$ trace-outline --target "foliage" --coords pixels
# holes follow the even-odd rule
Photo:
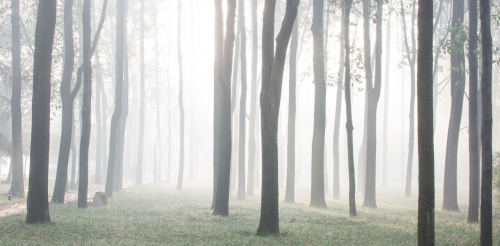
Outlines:
[[[379,193],[379,209],[370,209],[359,206],[359,217],[349,217],[348,210],[347,193],[343,190],[342,201],[335,201],[331,198],[327,199],[328,209],[313,209],[308,204],[308,193],[304,190],[298,191],[296,204],[280,204],[280,228],[282,232],[281,236],[261,237],[255,236],[260,210],[260,196],[250,197],[245,201],[230,200],[230,217],[212,216],[209,208],[211,201],[210,188],[184,187],[183,193],[175,191],[175,186],[166,184],[151,184],[131,188],[115,194],[113,198],[108,200],[108,205],[98,208],[78,209],[75,202],[63,205],[50,204],[52,224],[25,225],[25,214],[10,216],[0,219],[0,245],[176,245],[362,245],[415,245],[417,238],[417,198],[405,199],[396,188],[380,188]],[[440,245],[476,245],[479,241],[479,224],[466,224],[467,209],[466,198],[462,197],[461,212],[444,212],[436,209],[436,242]],[[497,211],[493,218],[494,228],[498,228],[500,219]],[[494,242],[500,242],[500,230],[494,230]]]

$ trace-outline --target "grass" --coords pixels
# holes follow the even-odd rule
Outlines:
[[[211,201],[211,193],[210,186],[186,185],[182,192],[175,191],[175,186],[162,183],[138,186],[116,193],[114,197],[108,200],[108,206],[98,208],[78,209],[75,202],[63,205],[50,204],[51,224],[26,225],[24,215],[16,215],[0,218],[0,245],[194,245],[416,245],[417,230],[417,196],[408,199],[402,196],[402,189],[394,187],[378,187],[378,209],[361,208],[362,199],[357,197],[358,217],[348,217],[347,191],[342,190],[341,201],[333,201],[331,194],[327,196],[328,209],[316,209],[308,206],[308,193],[304,190],[298,190],[297,203],[293,204],[280,203],[280,225],[281,235],[268,237],[255,236],[260,214],[260,196],[249,197],[244,201],[238,201],[232,197],[230,201],[230,217],[212,216],[209,208]],[[436,241],[438,245],[477,245],[479,241],[479,224],[466,224],[467,208],[466,200],[461,199],[459,205],[462,212],[443,212],[439,209],[436,210]],[[500,218],[498,207],[495,206],[493,232],[496,245],[500,244]],[[435,207],[441,208],[439,199]],[[437,199],[442,194],[437,191]]]

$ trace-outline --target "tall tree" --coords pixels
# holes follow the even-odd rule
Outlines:
[[[383,167],[382,186],[387,186],[387,135],[388,117],[389,85],[390,80],[389,78],[390,70],[390,45],[391,19],[391,12],[389,12],[388,15],[386,30],[386,39],[385,72],[385,76],[384,81],[385,85],[384,90],[384,105],[383,128]]]
[[[83,67],[84,73],[82,111],[82,125],[80,146],[79,169],[79,180],[78,203],[78,207],[83,208],[87,208],[88,178],[89,146],[90,142],[91,120],[92,73],[91,60],[91,0],[83,0],[82,24],[83,28]]]
[[[324,43],[323,40],[323,20],[324,4],[323,0],[313,0],[313,21],[311,29],[313,36],[313,62],[315,94],[314,111],[314,122],[312,148],[311,177],[311,198],[310,205],[314,207],[326,207],[324,192],[324,147],[326,112],[326,93],[325,72],[323,56]]]
[[[410,50],[408,39],[405,12],[403,1],[401,0],[401,12],[403,28],[403,33],[407,60],[408,60],[410,68],[411,83],[410,88],[410,102],[409,125],[409,146],[407,164],[407,170],[405,192],[405,197],[410,197],[411,195],[412,172],[413,164],[414,138],[414,129],[415,93],[415,78],[416,70],[415,72],[416,56],[415,26],[416,10],[416,5],[415,0],[410,0],[413,2],[412,6],[411,29],[411,39],[412,45]]]
[[[434,162],[434,141],[433,118],[433,0],[418,0],[418,33],[417,82],[418,86],[417,91],[418,101],[418,146],[419,168],[418,229],[418,245],[424,246],[434,245],[434,219],[435,197]]]
[[[179,79],[179,91],[178,95],[180,116],[180,141],[179,168],[178,181],[177,186],[177,190],[181,190],[183,181],[184,171],[184,151],[185,147],[184,140],[184,130],[185,126],[184,125],[185,117],[184,113],[183,94],[183,76],[182,57],[181,34],[181,0],[178,0],[178,27],[177,31],[178,57]]]
[[[339,80],[337,86],[336,96],[335,111],[334,125],[333,146],[333,156],[334,160],[333,175],[333,199],[340,199],[340,183],[339,179],[340,177],[339,173],[340,157],[340,136],[340,124],[341,108],[344,77],[344,66],[345,52],[344,48],[345,44],[345,32],[345,25],[344,20],[346,20],[342,12],[341,27],[341,33],[339,51],[339,69],[338,76]]]
[[[477,97],[478,69],[478,61],[476,51],[478,46],[477,21],[477,6],[478,8],[477,0],[469,0],[469,48],[468,52],[469,74],[469,204],[467,222],[478,222],[479,210],[480,178],[479,153],[478,113],[477,111],[478,103]]]
[[[350,37],[349,33],[350,27],[350,13],[352,4],[352,0],[345,0],[343,7],[344,36],[345,54],[345,62],[344,60],[345,67],[345,91],[346,113],[347,119],[346,128],[347,132],[348,156],[349,182],[349,210],[350,216],[356,216],[355,191],[355,174],[354,167],[353,144],[353,129],[351,105],[351,90],[350,51]]]
[[[12,54],[12,93],[11,97],[12,133],[12,150],[11,154],[12,172],[12,181],[10,191],[12,191],[12,196],[17,197],[24,197],[23,159],[22,134],[22,123],[21,100],[21,44],[20,40],[21,36],[20,25],[19,0],[11,0],[11,13],[12,35],[12,46],[11,50]]]
[[[383,0],[377,0],[376,21],[375,59],[375,84],[371,84],[372,80],[367,80],[368,100],[367,120],[369,123],[367,126],[367,138],[366,167],[365,194],[363,206],[368,207],[375,208],[377,207],[376,202],[376,153],[377,140],[376,136],[377,126],[377,108],[380,95],[382,75],[382,38]],[[369,36],[369,31],[367,34],[365,28],[365,34]],[[365,49],[365,56],[367,53]],[[365,35],[365,41],[367,39]]]
[[[464,15],[464,1],[453,0],[452,26],[451,37],[451,52],[450,56],[451,62],[451,95],[452,99],[450,117],[447,140],[443,192],[443,210],[452,211],[458,211],[457,194],[457,162],[459,135],[462,112],[465,83],[465,63],[464,46],[465,38],[461,35],[463,31],[462,27]]]
[[[136,178],[136,185],[142,185],[143,169],[143,164],[144,142],[144,138],[145,116],[145,73],[144,50],[144,33],[145,29],[144,18],[144,7],[145,1],[141,0],[140,15],[140,26],[141,30],[140,35],[140,93],[139,116],[139,128],[138,151],[137,161]]]
[[[250,107],[250,117],[249,132],[248,155],[248,169],[247,192],[248,195],[254,195],[254,180],[259,174],[255,175],[256,166],[256,134],[255,132],[258,126],[257,121],[257,115],[256,111],[257,105],[257,72],[258,50],[258,40],[257,13],[257,0],[251,0],[251,14],[252,42],[252,51],[251,84]]]
[[[294,203],[295,185],[295,175],[296,171],[295,164],[295,133],[296,111],[296,91],[297,69],[297,60],[298,38],[298,18],[295,20],[291,37],[290,51],[289,66],[289,93],[288,126],[287,156],[287,170],[286,187],[285,202]]]
[[[52,52],[56,18],[57,0],[40,0],[38,3],[38,10],[35,33],[34,63],[33,72],[32,122],[30,161],[29,186],[27,201],[27,211],[26,222],[30,224],[33,223],[39,223],[50,222],[50,217],[48,199],[48,176],[50,129],[50,106],[51,84]]]
[[[238,30],[240,34],[240,39],[241,45],[240,49],[241,63],[241,87],[239,119],[239,135],[238,168],[238,199],[243,200],[245,199],[245,153],[246,143],[245,145],[246,137],[246,108],[247,86],[246,54],[246,36],[245,13],[244,0],[239,0],[238,15]]]
[[[274,40],[274,17],[276,0],[266,0],[264,9],[263,20],[262,53],[262,86],[260,99],[261,103],[262,147],[262,182],[261,205],[261,212],[259,226],[257,230],[257,235],[279,234],[279,211],[278,200],[279,196],[278,177],[278,147],[277,143],[278,125],[278,121],[282,84],[286,53],[298,10],[300,0],[287,0],[285,14],[280,31],[276,39],[276,49],[274,52],[273,38]],[[323,19],[319,18],[320,24],[322,26]],[[322,39],[319,46],[323,47]],[[321,9],[324,3],[321,1]]]
[[[214,138],[213,151],[213,193],[212,208],[215,209],[215,204],[217,196],[220,155],[221,131],[221,107],[222,102],[220,98],[222,94],[222,82],[224,78],[223,69],[223,37],[224,39],[223,31],[222,8],[222,4],[221,0],[215,0],[214,3],[214,113],[213,134]]]
[[[228,0],[227,3],[226,28],[226,34],[223,47],[222,64],[222,68],[219,69],[220,74],[218,86],[219,98],[219,112],[220,117],[219,124],[219,141],[218,164],[217,187],[213,214],[216,215],[228,216],[228,210],[230,186],[231,152],[231,93],[231,81],[233,53],[235,33],[236,0]],[[217,17],[218,14],[222,15],[222,11],[219,12],[216,8],[216,18],[223,18],[221,17]],[[215,23],[219,23],[217,19]]]
[[[159,159],[154,163],[158,163],[158,167],[155,166],[155,174],[158,173],[154,177],[154,181],[161,181],[163,161],[162,143],[161,132],[161,113],[160,115],[161,109],[160,99],[159,70],[159,62],[158,35],[157,16],[158,4],[155,0],[155,8],[153,18],[154,18],[155,38],[155,69],[156,91],[156,95],[157,121],[157,133],[155,145],[155,159],[156,161],[157,151]]]
[[[124,27],[125,5],[125,1],[118,1],[116,7],[116,39],[115,70],[115,74],[116,78],[115,83],[115,108],[112,116],[110,130],[110,139],[108,163],[107,175],[105,191],[105,194],[108,198],[113,196],[114,173],[117,153],[117,139],[119,127],[119,121],[122,109],[121,105],[122,101],[123,86],[124,54]]]
[[[482,113],[481,141],[482,149],[482,164],[481,187],[481,220],[480,239],[481,245],[493,245],[492,236],[492,148],[492,62],[492,53],[491,16],[491,0],[480,0],[480,18],[481,22],[480,26],[482,51],[481,95]]]

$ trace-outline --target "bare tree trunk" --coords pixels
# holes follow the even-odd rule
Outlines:
[[[344,66],[345,52],[344,48],[345,44],[345,29],[344,16],[342,16],[341,24],[341,28],[339,58],[339,69],[338,76],[339,80],[337,86],[336,100],[335,109],[334,130],[333,143],[333,156],[334,160],[333,175],[333,198],[337,200],[340,199],[340,176],[339,172],[340,160],[340,136],[340,126],[341,108],[344,77]]]
[[[246,54],[246,33],[244,5],[244,0],[239,0],[239,8],[238,6],[239,16],[238,21],[239,23],[238,28],[240,33],[241,43],[241,88],[239,120],[240,121],[239,128],[239,134],[238,175],[238,200],[245,200],[245,155],[246,125],[246,105],[247,87]]]
[[[384,105],[383,128],[383,167],[382,186],[388,186],[387,181],[387,137],[388,115],[389,94],[390,72],[390,47],[391,35],[390,37],[391,31],[391,13],[390,11],[388,16],[386,30],[387,34],[386,39],[386,44],[385,67],[385,74],[384,101]]]
[[[157,146],[155,146],[155,151],[158,151],[159,158],[158,162],[158,167],[155,167],[155,173],[157,170],[157,175],[155,175],[154,180],[157,181],[161,181],[162,170],[163,162],[163,151],[161,134],[161,116],[160,114],[161,110],[161,106],[159,98],[160,89],[159,80],[159,64],[158,57],[159,59],[158,38],[157,15],[157,7],[154,14],[155,40],[155,65],[156,93],[156,97],[157,119],[157,139],[156,137]],[[155,6],[158,7],[157,2],[155,0]],[[156,158],[156,152],[155,155]]]
[[[183,73],[182,60],[181,37],[181,0],[178,0],[178,28],[177,32],[178,54],[179,79],[179,91],[178,98],[179,102],[180,118],[180,145],[179,168],[179,173],[177,186],[177,190],[182,190],[183,177],[184,169],[184,150],[185,146],[184,141],[184,115],[183,92]]]
[[[257,127],[257,115],[256,110],[257,98],[256,94],[257,88],[257,67],[258,53],[257,14],[257,0],[251,0],[251,10],[252,32],[252,72],[250,107],[250,116],[248,152],[249,153],[248,160],[248,172],[247,191],[247,195],[254,196],[254,180],[258,173],[255,173],[256,167],[256,135],[255,131]]]
[[[50,107],[52,51],[56,19],[57,0],[40,0],[38,3],[38,11],[36,24],[35,37],[33,80],[32,123],[29,186],[27,201],[27,211],[26,222],[29,224],[51,222],[50,217],[48,199],[48,180],[49,158],[50,126]]]
[[[137,160],[136,179],[136,185],[141,185],[143,176],[143,163],[144,141],[145,114],[145,73],[144,50],[144,33],[145,29],[144,18],[144,7],[145,1],[141,0],[141,10],[140,8],[141,13],[140,22],[141,27],[140,42],[140,87],[139,124],[138,154]]]

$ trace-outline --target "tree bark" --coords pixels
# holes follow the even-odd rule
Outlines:
[[[418,63],[417,67],[418,99],[418,146],[419,168],[418,219],[418,245],[424,246],[435,245],[434,220],[435,196],[434,163],[434,141],[433,118],[433,0],[418,0],[418,55],[417,59]]]
[[[183,98],[183,74],[182,59],[181,36],[181,0],[178,0],[178,28],[177,32],[178,54],[179,81],[179,91],[178,95],[180,116],[180,143],[179,166],[179,173],[177,186],[177,190],[182,190],[182,186],[184,173],[184,151],[185,147],[184,140],[184,122],[185,120]]]
[[[313,60],[314,80],[315,92],[314,115],[314,122],[312,148],[311,177],[311,198],[310,205],[314,207],[326,207],[326,204],[324,194],[324,147],[326,112],[326,94],[325,73],[323,55],[324,44],[323,41],[323,18],[324,4],[323,0],[313,0],[313,21],[311,29],[313,36]]]
[[[340,126],[341,108],[344,77],[344,66],[345,52],[344,48],[345,44],[345,20],[344,13],[342,13],[341,20],[341,26],[339,58],[339,67],[338,78],[339,80],[337,85],[335,111],[334,125],[333,148],[334,167],[333,168],[333,198],[337,200],[340,199],[340,176],[339,172],[340,160],[340,136]]]
[[[160,111],[161,113],[160,94],[161,89],[159,83],[159,57],[158,38],[157,15],[156,9],[154,15],[155,41],[155,69],[156,91],[156,97],[157,119],[157,136],[156,140],[157,144],[155,151],[158,151],[159,158],[158,162],[159,166],[155,166],[155,174],[158,173],[154,177],[155,183],[157,180],[161,181],[162,174],[163,158],[163,152],[161,132],[161,116]],[[155,2],[155,6],[158,7],[156,0]],[[156,158],[156,153],[155,156]]]
[[[12,133],[12,153],[11,157],[12,169],[12,181],[10,190],[13,197],[24,197],[23,157],[22,136],[22,123],[21,100],[21,53],[20,30],[19,0],[11,0],[11,13],[12,35],[12,46],[11,50],[12,54],[12,93],[11,97]]]
[[[286,53],[294,24],[297,14],[299,4],[299,0],[287,0],[286,10],[280,31],[276,39],[276,50],[273,57],[274,20],[275,0],[266,0],[264,10],[262,48],[262,54],[263,58],[262,67],[263,74],[262,79],[262,86],[260,99],[261,103],[262,147],[262,179],[261,212],[259,226],[257,230],[257,235],[279,234],[279,211],[278,200],[279,196],[278,177],[278,148],[277,144],[278,122],[283,76]],[[321,50],[324,44],[321,42]],[[321,23],[324,21],[320,18]]]
[[[477,98],[478,68],[478,61],[476,53],[478,37],[477,30],[477,0],[469,0],[469,49],[468,53],[469,71],[469,204],[467,222],[478,222],[479,210],[480,179],[479,158],[478,140],[479,135],[478,130],[478,119],[477,110],[478,102]]]
[[[452,48],[450,56],[451,62],[451,95],[452,99],[450,117],[447,140],[443,192],[443,210],[450,211],[458,211],[457,192],[457,161],[459,136],[462,114],[463,101],[465,84],[465,73],[464,38],[460,37],[461,27],[463,23],[464,13],[464,1],[453,0],[453,5],[451,43]]]
[[[84,73],[82,111],[82,126],[80,146],[79,171],[78,207],[83,208],[87,208],[88,178],[89,149],[91,128],[91,107],[92,85],[91,48],[91,0],[83,0],[82,24],[83,28],[83,67]]]
[[[105,191],[105,195],[109,198],[113,196],[114,173],[117,153],[117,139],[119,127],[119,121],[122,109],[121,105],[123,94],[123,86],[124,46],[124,37],[125,39],[124,31],[125,1],[118,1],[116,7],[116,35],[115,74],[116,78],[115,85],[115,108],[111,119],[109,152],[106,184]]]
[[[29,224],[51,222],[50,217],[48,199],[48,180],[49,158],[50,126],[50,107],[52,51],[56,19],[56,14],[57,0],[40,0],[38,3],[38,10],[35,33],[34,65],[33,72],[32,122],[30,165],[29,183],[29,187],[27,199],[27,211],[26,222]]]
[[[481,143],[482,147],[481,203],[481,220],[480,239],[481,245],[493,245],[492,236],[492,149],[492,75],[492,53],[491,17],[491,1],[487,0],[480,0],[481,40],[482,50],[481,96],[482,112]]]
[[[289,94],[288,127],[287,156],[287,172],[286,187],[285,202],[290,203],[294,203],[295,201],[294,197],[295,191],[295,176],[296,172],[295,163],[295,137],[296,129],[295,131],[296,117],[296,99],[297,61],[298,37],[298,18],[296,18],[291,36],[290,52],[289,65]]]
[[[252,39],[252,66],[251,70],[252,76],[251,80],[250,117],[249,134],[248,153],[248,172],[247,191],[247,195],[254,196],[254,178],[259,175],[255,173],[256,167],[256,140],[257,116],[256,110],[257,98],[256,94],[257,88],[257,73],[258,51],[258,40],[257,13],[257,0],[252,0],[251,3]]]
[[[391,38],[390,40],[391,24],[391,14],[389,11],[389,15],[387,20],[386,33],[386,39],[385,72],[385,76],[384,81],[385,85],[384,90],[384,101],[383,136],[383,167],[382,186],[388,186],[387,181],[387,148],[388,150],[387,143],[387,134],[388,118],[389,86],[390,78],[389,80],[390,70],[390,44]]]
[[[145,74],[144,51],[144,33],[145,29],[144,18],[144,0],[141,0],[141,5],[140,12],[141,10],[140,21],[141,30],[140,35],[140,94],[139,117],[139,127],[138,150],[137,162],[136,177],[136,185],[142,185],[143,171],[144,133],[145,121]]]

